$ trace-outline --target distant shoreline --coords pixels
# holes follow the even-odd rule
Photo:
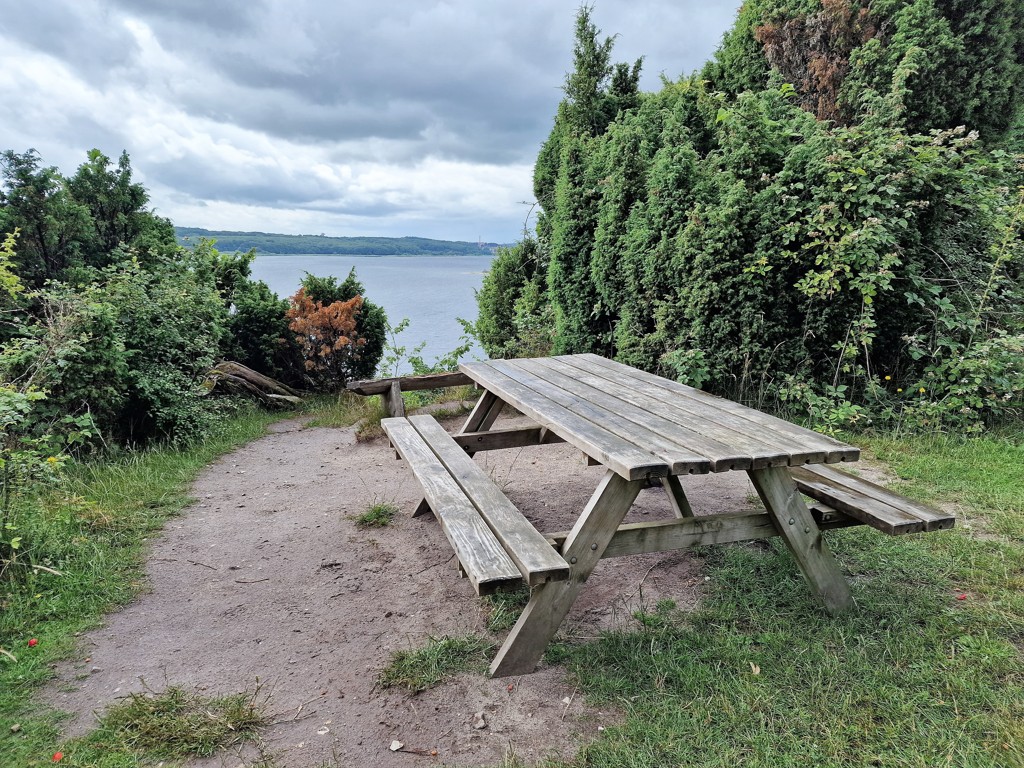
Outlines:
[[[327,255],[368,257],[383,256],[471,256],[492,255],[501,244],[493,243],[439,240],[415,237],[390,238],[386,237],[328,237],[324,235],[291,235],[257,232],[217,231],[191,227],[175,227],[175,234],[180,244],[188,246],[203,238],[216,240],[218,250],[227,252],[255,250],[258,254],[273,255]]]

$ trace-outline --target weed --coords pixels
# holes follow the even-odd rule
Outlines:
[[[396,652],[389,663],[381,672],[378,681],[382,687],[401,687],[415,693],[431,688],[458,672],[481,672],[486,669],[488,658],[494,646],[484,638],[469,635],[462,637],[430,638],[424,647],[413,650]]]
[[[356,526],[362,528],[377,528],[389,526],[398,510],[394,504],[387,502],[373,504],[363,513],[355,518]]]

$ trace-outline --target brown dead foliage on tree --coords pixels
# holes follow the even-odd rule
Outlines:
[[[291,306],[286,315],[301,351],[307,376],[315,387],[334,391],[343,387],[353,374],[353,365],[359,358],[359,350],[367,341],[356,331],[356,322],[364,300],[358,295],[348,301],[338,301],[328,305],[312,300],[307,294],[305,288],[300,288],[298,292],[290,298]]]
[[[822,11],[813,14],[797,16],[780,24],[770,23],[757,27],[754,37],[763,45],[766,58],[799,91],[799,104],[820,119],[846,123],[846,118],[839,103],[839,91],[848,72],[850,55],[853,50],[878,34],[867,8],[858,8],[848,0],[822,0]]]

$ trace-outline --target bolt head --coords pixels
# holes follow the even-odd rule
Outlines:
[[[570,559],[570,564],[575,564],[577,563],[577,559],[578,558],[574,557]]]
[[[795,523],[795,518],[790,518],[788,522],[789,525],[794,525]]]

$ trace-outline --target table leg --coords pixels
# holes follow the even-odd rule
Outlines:
[[[493,393],[485,390],[458,434],[489,430],[500,413],[505,403]]]
[[[627,481],[609,469],[562,547],[561,554],[571,567],[569,580],[550,582],[534,588],[529,602],[490,666],[491,676],[499,677],[532,672],[573,604],[582,586],[601,557],[625,515],[637,497],[642,481]]]
[[[674,514],[676,518],[692,518],[694,514],[677,475],[670,475],[661,479],[662,483]]]
[[[787,467],[747,470],[753,484],[782,537],[798,563],[804,575],[830,614],[835,614],[847,608],[852,600],[850,589],[810,512],[805,504]]]

